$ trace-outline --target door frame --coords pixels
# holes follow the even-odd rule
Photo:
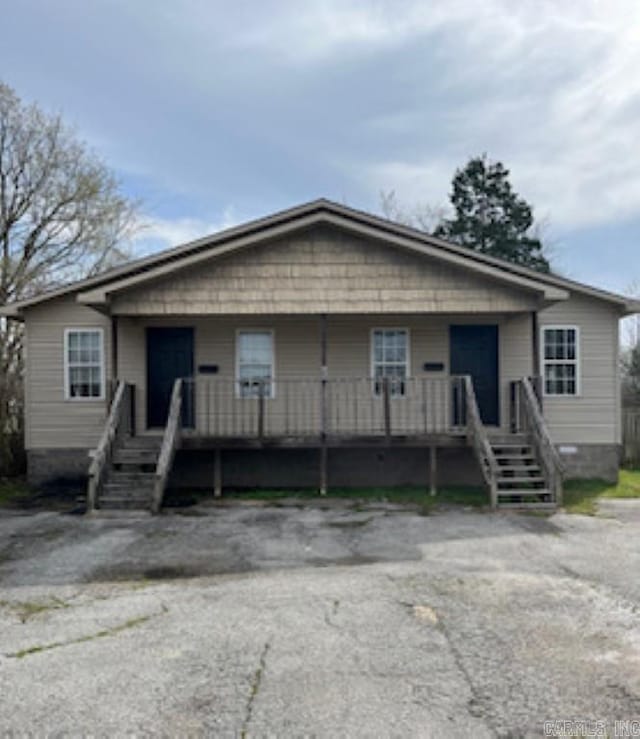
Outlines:
[[[195,377],[195,369],[196,339],[194,326],[172,325],[146,325],[145,330],[145,385],[146,393],[145,416],[145,425],[147,430],[154,430],[163,428],[163,426],[150,426],[150,400],[151,396],[150,389],[150,336],[153,332],[172,331],[184,331],[190,333],[191,353],[191,377]],[[195,428],[195,392],[193,383],[190,388],[185,388],[183,383],[182,424],[184,428]],[[186,405],[184,399],[188,400]]]
[[[451,340],[452,330],[454,327],[475,328],[490,328],[495,329],[496,339],[496,370],[495,374],[496,388],[496,410],[497,424],[487,423],[483,420],[483,424],[491,428],[500,428],[502,425],[502,409],[501,386],[501,326],[499,322],[491,323],[483,321],[478,323],[450,323],[448,329],[449,357],[449,365],[450,375],[454,374],[452,366],[452,351],[453,345]]]

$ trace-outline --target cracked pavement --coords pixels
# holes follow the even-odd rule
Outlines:
[[[242,505],[201,507],[184,516],[87,518],[51,513],[0,516],[0,734],[139,734],[241,736],[371,736],[410,735],[430,737],[541,736],[544,720],[639,720],[640,714],[640,501],[608,501],[597,518],[555,514],[552,518],[452,510],[426,516],[392,506],[349,507],[312,505]]]

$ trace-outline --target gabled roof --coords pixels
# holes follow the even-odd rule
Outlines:
[[[201,238],[145,258],[135,260],[97,275],[0,308],[0,315],[20,317],[24,309],[55,298],[76,293],[80,302],[93,305],[106,304],[111,294],[143,284],[176,271],[317,224],[329,224],[341,229],[372,238],[427,257],[435,258],[526,291],[538,293],[543,300],[549,301],[566,299],[569,291],[584,294],[615,305],[623,313],[640,312],[640,303],[621,296],[551,274],[545,274],[476,252],[429,235],[421,231],[324,199],[320,199]]]

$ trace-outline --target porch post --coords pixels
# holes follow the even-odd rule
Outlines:
[[[327,316],[323,312],[320,316],[320,349],[321,371],[321,394],[320,401],[321,405],[320,412],[321,419],[320,440],[320,495],[326,495],[327,491],[327,472],[328,460],[327,437],[327,423],[328,419],[327,400],[327,381],[328,377],[327,356]]]
[[[109,399],[111,400],[115,391],[115,384],[118,378],[118,327],[118,315],[111,315],[111,377]]]
[[[437,448],[434,444],[429,447],[430,456],[429,467],[429,479],[430,495],[435,496],[437,492]]]
[[[320,495],[326,495],[328,486],[327,475],[328,450],[326,443],[322,443],[320,450]]]
[[[538,377],[540,370],[539,353],[540,347],[539,340],[538,315],[536,311],[531,311],[531,318],[532,342],[532,377]]]
[[[214,497],[219,498],[222,494],[222,473],[221,456],[221,452],[220,448],[216,448],[214,452]]]

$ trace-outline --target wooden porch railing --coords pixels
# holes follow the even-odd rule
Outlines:
[[[463,399],[465,392],[464,378],[459,376],[432,378],[379,379],[361,378],[302,379],[290,378],[258,382],[243,386],[235,379],[202,377],[185,379],[185,417],[192,419],[194,433],[207,437],[230,438],[308,437],[413,436],[445,434],[464,434],[466,422]]]
[[[163,438],[161,449],[156,468],[151,509],[153,513],[158,513],[161,507],[176,449],[180,438],[182,409],[183,379],[177,379],[174,383],[169,408],[168,416]]]
[[[87,503],[87,513],[93,512],[99,504],[99,497],[103,486],[106,473],[109,467],[115,446],[122,437],[134,433],[134,386],[119,380],[111,404],[110,410],[101,439],[94,453],[88,472]]]
[[[496,509],[498,500],[497,485],[498,465],[486,430],[482,422],[471,377],[465,376],[464,380],[467,430],[467,435],[481,469],[483,477],[490,491],[491,506]]]
[[[522,423],[521,419],[522,409],[522,395],[520,391],[520,386],[521,380],[517,380],[509,383],[509,396],[510,428],[512,433],[516,433],[520,430]],[[527,378],[530,384],[539,408],[542,412],[542,378],[539,376],[532,376]]]
[[[530,438],[540,464],[549,489],[553,494],[555,502],[560,505],[562,501],[563,464],[551,437],[540,407],[540,399],[536,392],[531,378],[525,377],[515,383],[517,395],[517,407],[516,426],[515,431],[527,434]]]

